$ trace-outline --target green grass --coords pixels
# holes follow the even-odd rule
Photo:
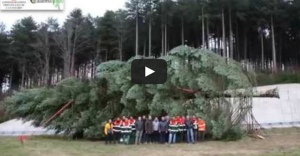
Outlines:
[[[277,84],[294,83],[300,83],[300,73],[281,72],[281,73],[274,74],[270,73],[257,73],[256,76],[257,84],[258,86],[269,85]]]
[[[260,140],[247,137],[241,140],[228,142],[220,141],[209,141],[193,145],[187,144],[163,145],[151,144],[134,146],[136,145],[106,145],[100,141],[89,141],[83,140],[77,141],[54,137],[35,137],[30,140],[27,140],[23,146],[16,137],[0,137],[0,155],[3,156],[142,156],[180,156],[184,155],[195,156],[211,156],[215,155],[236,156],[246,155],[253,156],[293,156],[300,155],[300,143],[298,140],[298,129],[282,129],[280,130],[271,130],[265,140]],[[284,134],[283,131],[287,131]]]

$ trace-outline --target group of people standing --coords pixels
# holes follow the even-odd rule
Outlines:
[[[181,142],[194,143],[198,141],[203,141],[205,136],[206,125],[204,120],[195,116],[189,117],[191,116],[179,116],[171,118],[168,116],[163,116],[160,121],[156,116],[153,121],[151,114],[147,117],[145,116],[141,117],[140,115],[137,120],[132,117],[126,117],[118,118],[113,121],[110,118],[105,125],[104,131],[106,139],[106,144],[111,143],[137,144],[136,145],[143,143],[160,143],[162,144],[167,143],[172,144],[177,142]]]

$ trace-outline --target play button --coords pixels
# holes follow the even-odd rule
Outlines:
[[[167,80],[167,63],[165,60],[159,59],[135,59],[131,64],[131,81],[136,84],[162,84],[166,82]]]
[[[147,67],[145,67],[145,77],[146,77],[154,73],[155,71]]]

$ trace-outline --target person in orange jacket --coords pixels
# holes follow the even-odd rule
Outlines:
[[[168,128],[169,134],[169,139],[168,137],[169,141],[168,140],[169,144],[176,143],[176,135],[178,131],[178,123],[175,117],[173,117],[170,121]]]
[[[130,137],[130,141],[128,142],[133,143],[135,141],[136,133],[135,123],[136,121],[131,115],[129,119],[131,130]]]
[[[206,129],[206,124],[204,120],[200,118],[199,118],[197,122],[198,124],[199,138],[200,138],[199,141],[204,141]]]
[[[136,120],[131,116],[130,116],[129,120],[131,128],[132,128],[132,132],[135,132],[136,128],[135,130],[135,124]]]
[[[105,144],[108,144],[108,141],[110,145],[112,143],[113,133],[113,124],[111,119],[110,118],[106,124],[105,123],[104,131],[106,138]]]
[[[185,116],[182,116],[179,121],[179,128],[181,132],[180,141],[180,142],[184,142],[187,141],[186,138],[186,127],[185,123],[186,119]]]
[[[123,117],[124,120],[123,120],[121,128],[122,137],[123,137],[122,139],[124,144],[129,144],[130,136],[130,135],[132,131],[132,129],[130,125],[130,121],[127,117]]]
[[[181,123],[182,119],[181,116],[177,116],[176,119],[176,121],[178,125],[178,132],[176,134],[176,142],[180,142],[178,143],[182,142],[182,134],[183,136],[182,129],[183,131]]]

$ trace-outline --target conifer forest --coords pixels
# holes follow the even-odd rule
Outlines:
[[[240,103],[254,96],[251,89],[256,83],[256,72],[261,72],[273,74],[284,72],[297,72],[300,62],[300,1],[294,0],[127,0],[125,9],[120,9],[116,11],[108,11],[102,16],[93,17],[88,14],[83,14],[81,9],[74,9],[61,25],[56,19],[51,17],[40,23],[36,22],[33,17],[20,18],[10,29],[0,20],[0,100],[2,95],[10,95],[2,101],[0,106],[10,116],[23,118],[27,120],[34,120],[36,125],[40,126],[56,112],[68,102],[72,103],[61,115],[44,126],[68,134],[79,134],[87,138],[99,137],[102,133],[102,124],[109,118],[113,118],[121,115],[136,116],[144,114],[151,114],[157,116],[164,114],[177,115],[195,114],[202,117],[207,121],[208,135],[215,139],[239,139],[243,133],[240,124],[246,112],[239,110],[231,104],[229,99],[221,95],[224,91],[242,89],[246,90],[242,96],[234,92],[230,95],[235,103]],[[158,58],[166,60],[168,64],[168,81],[161,85],[137,85],[130,82],[130,64],[134,58]],[[190,90],[200,91],[190,93]]]

